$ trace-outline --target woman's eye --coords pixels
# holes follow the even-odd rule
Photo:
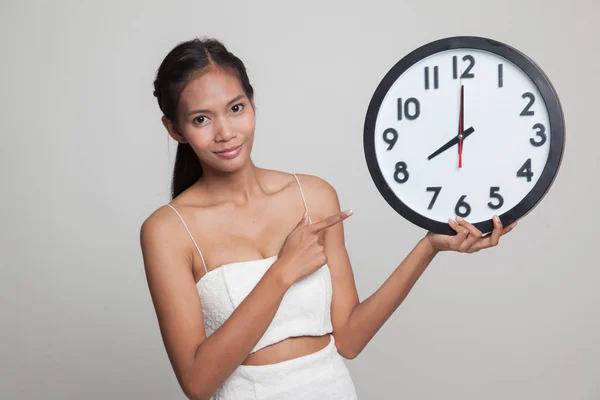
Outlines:
[[[244,105],[240,103],[240,104],[235,105],[232,107],[232,111],[236,113],[241,111],[243,109]]]
[[[200,116],[194,119],[194,123],[199,124],[201,124],[205,122],[206,121],[206,117],[202,116]]]

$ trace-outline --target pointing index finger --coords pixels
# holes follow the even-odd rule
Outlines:
[[[311,225],[311,231],[318,233],[319,232],[340,222],[347,218],[353,214],[353,210],[347,210],[340,213],[331,216],[317,223]]]

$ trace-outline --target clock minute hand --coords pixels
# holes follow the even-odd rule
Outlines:
[[[428,156],[428,161],[432,159],[443,152],[447,150],[453,146],[459,143],[459,139],[457,135],[454,138],[449,141],[433,153],[432,154]],[[475,131],[473,127],[470,127],[470,128],[464,131],[463,130],[463,135],[462,139],[464,140],[465,139]]]

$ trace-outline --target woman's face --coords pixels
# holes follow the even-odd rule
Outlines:
[[[255,114],[252,102],[246,96],[239,80],[233,73],[217,68],[212,68],[191,80],[181,92],[178,109],[178,132],[181,136],[173,135],[173,124],[167,127],[174,138],[179,141],[183,138],[185,142],[189,143],[199,158],[204,168],[225,172],[231,172],[245,164],[250,157],[253,141],[255,125]]]

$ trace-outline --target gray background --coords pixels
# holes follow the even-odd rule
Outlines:
[[[564,106],[568,135],[565,157],[559,175],[547,197],[497,248],[473,255],[443,254],[436,259],[395,314],[356,359],[348,362],[361,399],[600,399],[599,262],[597,258],[600,132],[598,126],[600,7],[596,1],[341,1],[128,1],[3,1],[0,6],[0,108],[2,203],[0,210],[0,391],[5,399],[183,399],[164,351],[146,284],[139,246],[139,226],[150,213],[167,202],[175,145],[160,124],[160,113],[152,93],[152,82],[160,61],[176,43],[197,36],[216,36],[245,62],[256,91],[258,111],[254,159],[258,166],[321,176],[337,188],[343,208],[353,208],[356,214],[346,223],[347,243],[361,300],[376,290],[425,232],[401,219],[380,196],[367,173],[362,146],[362,129],[367,105],[380,79],[404,54],[429,41],[452,35],[483,35],[511,44],[538,62],[553,81]]]

